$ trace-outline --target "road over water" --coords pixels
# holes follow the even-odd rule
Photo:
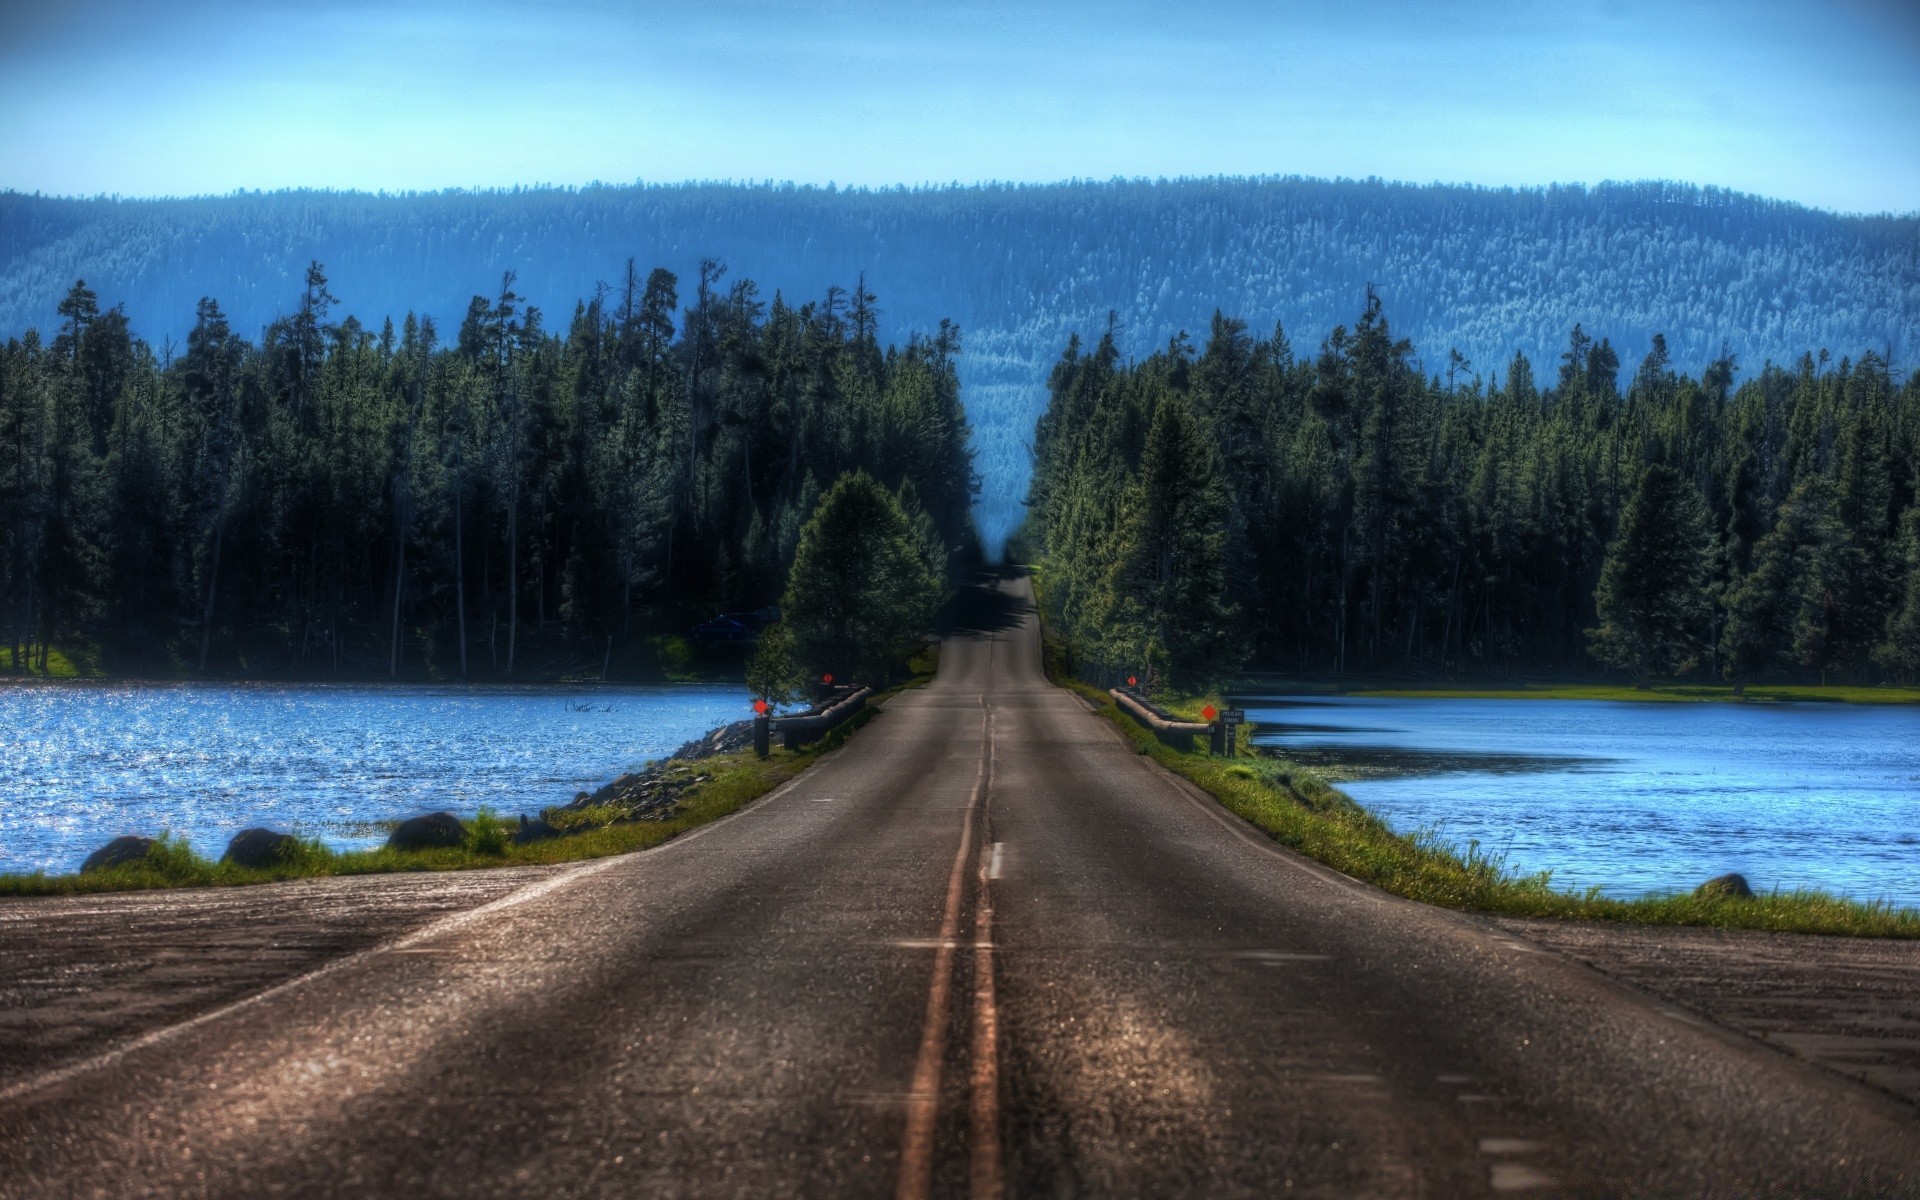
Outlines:
[[[1397,900],[1278,849],[1132,752],[1110,727],[1042,677],[1027,585],[1009,578],[970,590],[933,686],[900,696],[843,751],[743,813],[662,848],[544,876],[492,902],[108,1054],[0,1089],[0,1196],[1031,1196],[1920,1195],[1920,1123],[1909,1106],[1721,1029],[1486,923]]]

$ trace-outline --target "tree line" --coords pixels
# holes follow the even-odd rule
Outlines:
[[[878,301],[862,281],[797,307],[704,259],[683,311],[678,278],[663,268],[596,289],[558,328],[520,295],[509,272],[494,295],[473,297],[451,338],[416,315],[372,329],[338,311],[324,268],[311,263],[291,309],[249,341],[212,299],[201,299],[184,346],[148,344],[82,280],[66,291],[50,341],[31,330],[0,347],[0,657],[10,669],[47,671],[53,651],[95,654],[104,669],[140,673],[421,673],[458,677],[597,667],[714,609],[753,609],[779,600],[802,528],[822,495],[846,472],[865,472],[897,505],[931,571],[977,551],[969,509],[977,489],[956,372],[960,333],[950,322],[901,346],[880,343]]]
[[[1107,310],[1118,311],[1121,353],[1144,357],[1179,329],[1202,330],[1213,308],[1317,334],[1349,319],[1363,286],[1376,281],[1401,334],[1429,348],[1453,347],[1489,367],[1518,351],[1550,363],[1573,322],[1610,337],[1623,358],[1637,363],[1663,328],[1674,360],[1694,367],[1714,360],[1726,338],[1747,362],[1792,361],[1804,347],[1868,348],[1908,368],[1920,353],[1920,217],[1850,217],[1715,189],[1660,182],[1520,189],[1269,177],[864,189],[706,184],[532,188],[387,195],[299,190],[174,199],[55,198],[0,192],[0,337],[54,327],[55,307],[77,276],[127,303],[143,336],[185,338],[199,296],[218,295],[235,327],[256,331],[283,311],[300,264],[316,257],[335,268],[338,292],[352,312],[434,315],[450,330],[473,291],[489,291],[507,268],[522,272],[515,290],[558,313],[631,254],[692,279],[703,255],[730,261],[786,296],[818,296],[854,262],[869,265],[868,282],[888,299],[889,328],[933,333],[944,316],[968,330],[960,371],[985,485],[978,517],[991,550],[1020,519],[1032,427],[1045,403],[1045,374],[1072,330],[1095,330]]]
[[[1623,378],[1619,353],[1577,325],[1544,380],[1524,353],[1484,376],[1456,349],[1432,372],[1393,331],[1372,289],[1356,323],[1335,328],[1314,354],[1297,355],[1281,327],[1264,337],[1217,311],[1203,349],[1182,334],[1143,361],[1123,361],[1111,327],[1090,350],[1075,336],[1051,373],[1048,408],[1038,425],[1024,551],[1040,563],[1048,613],[1095,676],[1141,673],[1171,686],[1203,686],[1251,661],[1317,672],[1378,671],[1437,676],[1620,668],[1639,680],[1694,673],[1743,683],[1771,676],[1865,683],[1920,675],[1920,374],[1899,381],[1875,351],[1835,361],[1825,351],[1763,368],[1736,386],[1740,364],[1725,351],[1695,378],[1676,371],[1663,336]]]

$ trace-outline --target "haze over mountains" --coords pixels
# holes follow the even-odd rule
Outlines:
[[[433,315],[450,336],[473,295],[497,292],[503,271],[517,272],[516,289],[561,322],[600,283],[620,279],[626,259],[679,272],[685,301],[703,256],[799,303],[863,275],[880,300],[885,335],[896,340],[951,316],[963,329],[962,377],[984,482],[978,520],[991,548],[1020,521],[1034,419],[1044,405],[1046,374],[1071,332],[1097,335],[1113,312],[1128,351],[1143,354],[1184,330],[1202,337],[1214,308],[1283,327],[1300,355],[1359,314],[1367,284],[1376,284],[1395,334],[1413,339],[1429,372],[1441,372],[1456,346],[1480,373],[1501,372],[1516,350],[1539,362],[1556,360],[1574,323],[1612,342],[1629,372],[1657,332],[1665,333],[1677,367],[1694,371],[1729,348],[1747,369],[1826,348],[1836,357],[1875,349],[1904,374],[1920,349],[1920,217],[1844,216],[1717,190],[1662,183],[1518,190],[1273,178],[874,190],[696,184],[376,195],[346,192],[284,192],[167,200],[70,199],[0,193],[0,337],[56,326],[55,304],[80,277],[108,304],[124,304],[136,332],[156,343],[183,341],[199,297],[213,295],[249,335],[294,305],[308,260],[323,261],[341,308],[372,327],[410,311]]]

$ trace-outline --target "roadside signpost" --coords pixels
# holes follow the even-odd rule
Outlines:
[[[1220,714],[1218,723],[1221,730],[1221,739],[1224,744],[1224,753],[1226,757],[1237,757],[1237,734],[1239,726],[1245,722],[1245,710],[1237,708],[1229,708]]]
[[[1210,752],[1215,755],[1227,757],[1237,757],[1237,732],[1245,717],[1244,710],[1231,708],[1222,712],[1209,703],[1201,712],[1210,727]]]

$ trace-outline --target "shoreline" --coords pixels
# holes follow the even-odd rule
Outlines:
[[[312,879],[422,872],[444,872],[553,866],[649,849],[732,813],[781,786],[842,745],[880,712],[883,703],[904,688],[921,686],[932,677],[932,668],[872,699],[866,709],[800,751],[776,746],[764,761],[746,747],[688,754],[696,747],[719,748],[742,722],[723,723],[673,752],[568,803],[544,806],[532,822],[516,825],[512,817],[485,810],[469,824],[465,846],[407,851],[384,848],[336,853],[308,839],[279,866],[254,869],[206,859],[166,836],[142,861],[91,872],[0,874],[0,898],[54,897],[189,888],[233,888]]]
[[[241,887],[303,879],[412,872],[437,872],[556,865],[648,849],[734,812],[779,787],[840,746],[883,710],[886,702],[903,690],[925,686],[939,670],[939,646],[931,645],[907,664],[908,678],[869,698],[863,710],[799,751],[776,745],[765,760],[740,743],[741,720],[716,726],[659,759],[564,803],[542,806],[534,822],[481,808],[460,847],[404,851],[384,848],[336,853],[312,839],[302,839],[278,866],[255,869],[205,859],[165,834],[142,861],[92,872],[0,874],[0,897],[43,897],[199,887]],[[696,778],[674,778],[676,771],[694,771]]]
[[[1251,730],[1241,726],[1239,747],[1248,756],[1231,759],[1174,750],[1120,712],[1109,695],[1065,671],[1066,649],[1051,639],[1046,659],[1049,678],[1082,698],[1146,756],[1207,793],[1220,805],[1286,847],[1358,880],[1409,900],[1490,917],[1600,922],[1640,928],[1684,927],[1902,940],[1920,939],[1920,910],[1852,900],[1815,891],[1769,892],[1742,898],[1688,892],[1628,900],[1556,890],[1545,875],[1518,876],[1474,844],[1462,854],[1434,839],[1401,835],[1314,770],[1278,757],[1251,755]],[[1184,719],[1198,720],[1198,709],[1218,695],[1165,704]]]

